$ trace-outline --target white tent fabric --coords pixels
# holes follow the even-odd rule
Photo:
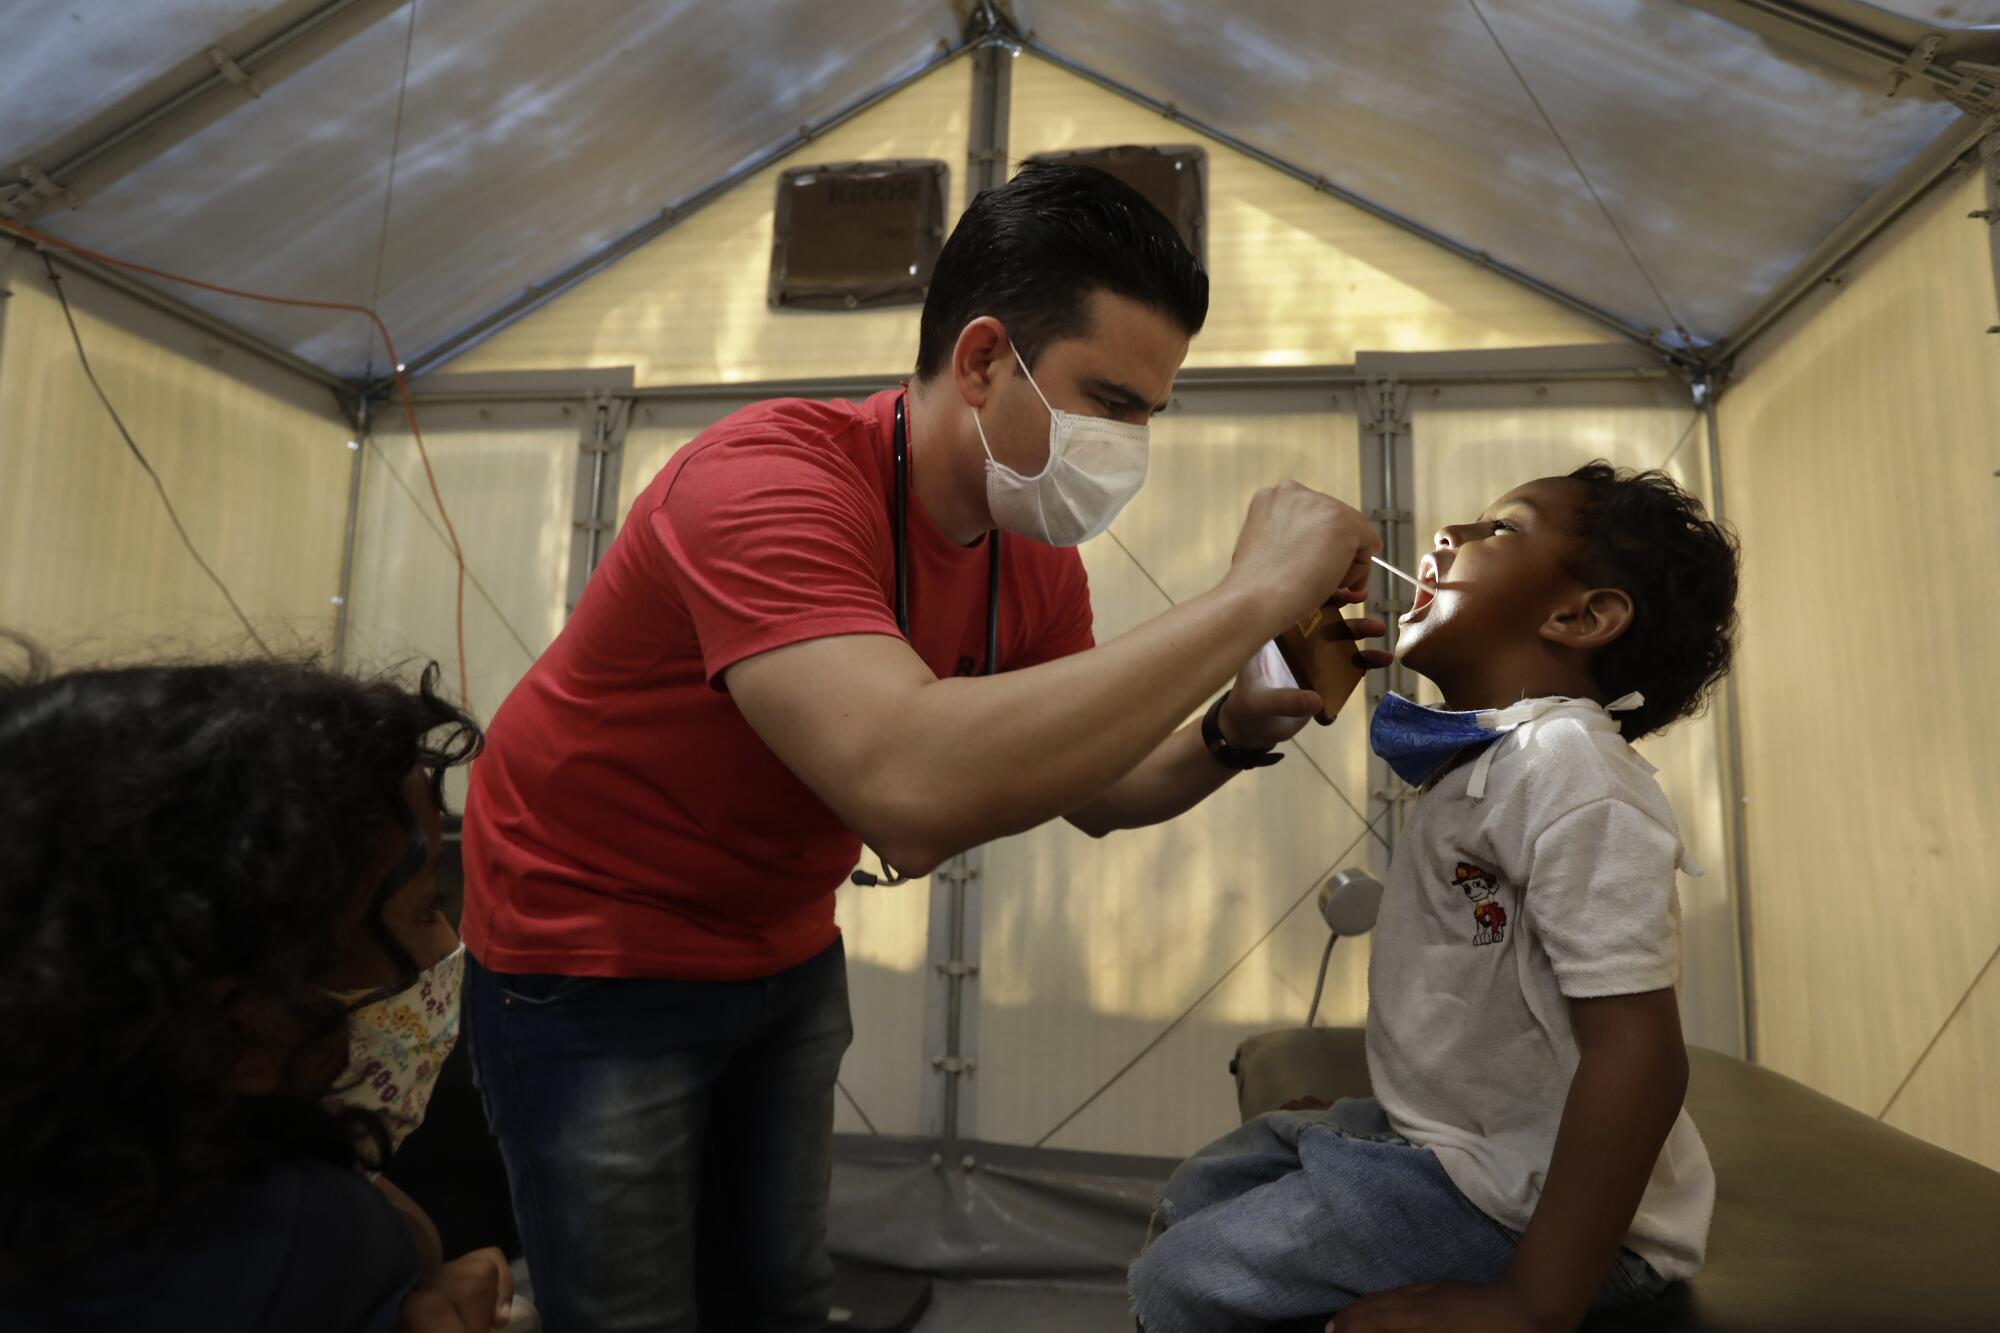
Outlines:
[[[226,349],[169,317],[95,284],[64,279],[64,289],[99,383],[122,411],[208,561],[274,650],[324,651],[333,639],[353,434],[326,391],[235,349]],[[252,649],[243,630],[199,568],[182,554],[170,518],[93,391],[74,350],[65,317],[41,267],[22,260],[0,275],[0,318],[5,330],[5,357],[0,359],[0,528],[8,552],[0,561],[0,627],[32,632],[43,649],[64,663]]]

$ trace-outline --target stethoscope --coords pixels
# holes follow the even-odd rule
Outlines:
[[[898,629],[907,641],[910,635],[907,538],[909,467],[906,415],[907,393],[896,399],[892,443],[894,485],[891,516],[892,528],[896,613]],[[992,675],[996,669],[1001,570],[1001,535],[996,529],[986,534],[989,551],[988,569],[984,675]],[[883,876],[856,869],[849,881],[859,887],[892,887],[908,882],[907,878],[882,861]]]

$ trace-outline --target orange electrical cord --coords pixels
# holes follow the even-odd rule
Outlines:
[[[449,538],[456,566],[455,637],[461,705],[470,706],[464,637],[464,619],[466,568],[459,540],[440,493],[393,340],[383,320],[372,308],[358,304],[274,296],[226,287],[95,252],[34,228],[0,218],[0,229],[41,246],[52,247],[99,263],[235,298],[270,304],[361,313],[373,323],[387,350],[393,376],[429,485],[430,491]]]

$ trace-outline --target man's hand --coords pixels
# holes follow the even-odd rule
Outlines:
[[[504,1255],[496,1248],[477,1250],[445,1264],[434,1274],[419,1280],[402,1304],[397,1333],[487,1333],[504,1325],[511,1316],[513,1293],[512,1275]]]
[[[1485,1284],[1439,1282],[1369,1295],[1356,1301],[1327,1323],[1325,1333],[1546,1333],[1535,1325],[1519,1295],[1507,1283]]]
[[[1324,707],[1320,695],[1308,689],[1275,689],[1251,681],[1250,664],[1245,663],[1218,718],[1225,741],[1238,747],[1258,749],[1274,746],[1294,737]],[[1339,616],[1329,616],[1322,632],[1329,636],[1342,635],[1356,641],[1356,662],[1372,670],[1391,665],[1394,656],[1386,651],[1359,648],[1358,640],[1385,636],[1388,627],[1378,619],[1349,620]]]
[[[1316,609],[1339,597],[1351,603],[1364,600],[1370,574],[1369,557],[1382,549],[1382,542],[1360,513],[1347,504],[1290,480],[1256,494],[1236,545],[1229,580],[1243,580],[1245,586],[1256,591],[1271,614],[1274,629],[1306,619]]]

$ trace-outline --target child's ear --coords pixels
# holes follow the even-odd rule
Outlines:
[[[1602,650],[1623,635],[1630,626],[1633,615],[1632,600],[1626,592],[1614,588],[1598,588],[1581,593],[1561,604],[1540,627],[1540,634],[1546,640],[1564,647],[1590,652]]]

